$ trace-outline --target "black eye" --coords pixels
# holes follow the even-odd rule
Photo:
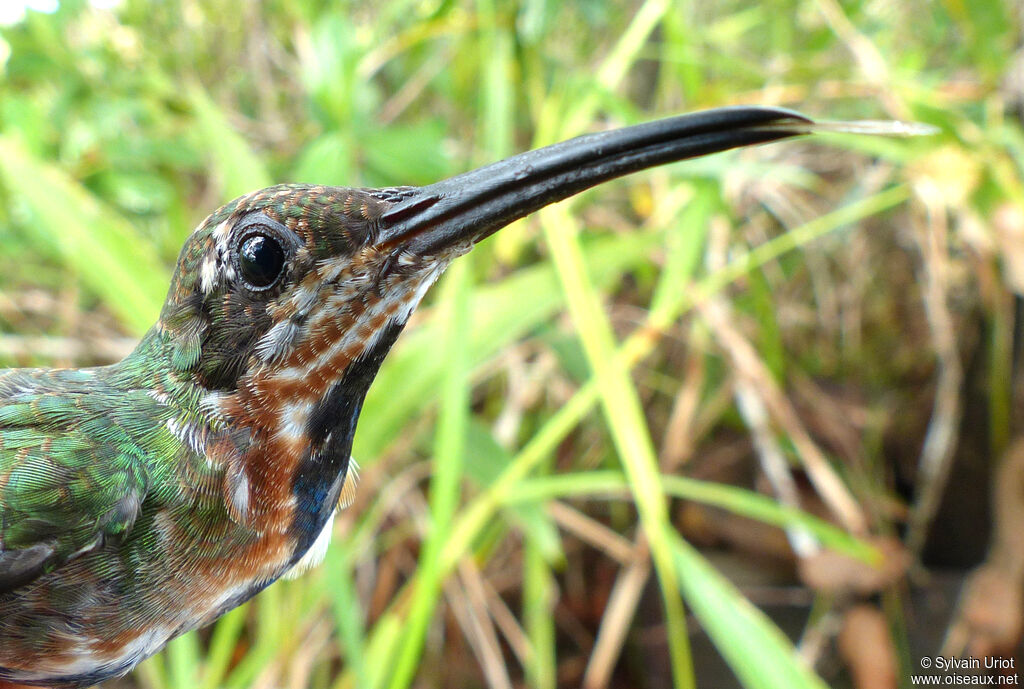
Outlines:
[[[243,277],[253,288],[260,289],[271,286],[277,279],[282,271],[285,261],[285,253],[278,241],[272,237],[261,234],[254,234],[243,241],[239,249],[239,266]]]

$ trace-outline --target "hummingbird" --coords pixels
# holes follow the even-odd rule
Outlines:
[[[210,623],[282,577],[295,576],[324,558],[333,519],[355,484],[350,453],[363,400],[381,364],[429,287],[453,260],[515,219],[602,182],[656,165],[808,133],[821,128],[808,117],[786,109],[744,106],[715,109],[587,135],[519,155],[427,186],[372,189],[286,184],[249,193],[212,212],[185,240],[160,317],[126,359],[108,366],[76,369],[10,369],[0,371],[0,682],[54,687],[86,687],[126,673],[177,636]]]

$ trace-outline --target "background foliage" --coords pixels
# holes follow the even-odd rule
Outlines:
[[[180,0],[102,3],[62,0],[54,11],[13,14],[0,34],[0,365],[90,365],[116,360],[155,319],[182,239],[208,212],[236,195],[280,181],[366,186],[424,183],[529,148],[601,128],[730,103],[781,104],[829,119],[896,118],[934,123],[942,134],[914,141],[828,137],[712,157],[636,175],[519,222],[463,259],[434,291],[379,375],[363,414],[354,450],[363,467],[358,499],[341,518],[325,565],[298,581],[277,584],[206,631],[183,637],[124,681],[139,687],[641,687],[692,686],[801,687],[861,683],[857,658],[881,657],[904,678],[922,650],[936,654],[938,641],[915,638],[905,564],[970,566],[985,550],[987,479],[1014,433],[1014,288],[1024,284],[1021,107],[1018,10],[1010,2],[641,0],[442,0],[359,2]],[[831,643],[858,601],[883,614],[881,641],[859,656]],[[966,465],[972,501],[957,533],[941,520],[944,485]],[[793,592],[797,623],[765,616],[774,592]],[[724,673],[704,633],[736,677]]]

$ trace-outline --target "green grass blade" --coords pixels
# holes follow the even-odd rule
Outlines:
[[[25,227],[42,246],[52,247],[92,293],[101,298],[131,332],[142,334],[157,320],[170,279],[170,272],[153,250],[123,218],[103,205],[87,190],[57,167],[36,158],[10,137],[0,136],[0,178],[10,194],[23,200],[32,217]]]
[[[843,553],[868,563],[878,562],[879,556],[876,550],[838,527],[806,512],[782,505],[769,497],[743,488],[680,476],[662,475],[662,482],[667,495],[724,509],[733,513],[782,528],[799,527],[810,531],[824,547]],[[630,489],[625,476],[619,471],[606,470],[600,471],[577,472],[525,479],[514,486],[505,497],[506,504],[532,503],[555,499],[590,498],[602,497],[619,499]]]
[[[200,662],[201,653],[199,645],[198,636],[195,632],[191,632],[177,638],[170,642],[164,651],[167,657],[167,666],[170,679],[170,688],[175,689],[194,689],[197,683],[197,673]]]
[[[541,210],[542,226],[566,294],[570,312],[595,377],[607,425],[630,483],[642,525],[646,533],[660,582],[666,618],[669,651],[675,683],[677,687],[694,687],[695,683],[683,611],[676,584],[676,574],[666,538],[671,530],[655,452],[647,427],[639,397],[626,368],[616,357],[612,329],[597,292],[586,273],[574,220],[564,204]]]
[[[538,689],[555,689],[557,685],[557,668],[554,611],[556,586],[541,548],[528,534],[524,541],[522,602],[525,631],[530,641],[531,656],[525,669],[530,688]]]
[[[249,686],[257,676],[273,662],[277,654],[284,645],[287,628],[283,623],[283,614],[286,608],[282,603],[283,585],[279,583],[269,587],[261,593],[256,610],[256,628],[253,639],[253,644],[249,651],[233,669],[221,686],[225,689],[243,689]]]
[[[188,97],[198,124],[197,133],[201,140],[202,146],[208,153],[214,176],[220,183],[222,191],[222,200],[226,201],[236,197],[271,185],[273,180],[262,161],[252,150],[247,142],[230,124],[226,116],[200,87],[194,86],[188,90]]]
[[[202,681],[198,686],[202,689],[219,689],[226,675],[246,621],[251,606],[243,605],[232,610],[223,616],[215,625],[210,639]]]
[[[826,689],[824,682],[811,670],[802,665],[791,643],[765,615],[754,606],[719,573],[691,546],[680,538],[672,537],[671,543],[675,564],[675,571],[679,573],[679,583],[688,603],[719,651],[746,689]]]
[[[463,471],[463,457],[466,440],[470,388],[468,371],[469,311],[469,291],[471,284],[471,261],[465,260],[453,265],[444,281],[442,295],[443,318],[438,319],[446,334],[442,347],[445,369],[441,394],[441,404],[434,444],[434,467],[429,496],[430,528],[413,582],[412,601],[394,667],[394,672],[388,685],[392,689],[403,689],[410,685],[417,669],[428,627],[434,616],[444,575],[440,557],[459,501]]]
[[[336,557],[329,557],[325,565],[328,575],[328,580],[334,583],[331,590],[331,598],[335,618],[345,649],[345,664],[356,680],[356,687],[371,687],[367,668],[365,614],[358,599],[352,572],[351,549],[347,543],[340,548],[344,553]]]

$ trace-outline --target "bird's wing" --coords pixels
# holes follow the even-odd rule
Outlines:
[[[0,373],[0,593],[16,589],[110,539],[127,535],[140,511],[147,489],[146,464],[130,431],[123,427],[123,412],[103,402],[112,398],[89,384],[88,377],[96,375],[87,369],[79,371],[10,370]]]

